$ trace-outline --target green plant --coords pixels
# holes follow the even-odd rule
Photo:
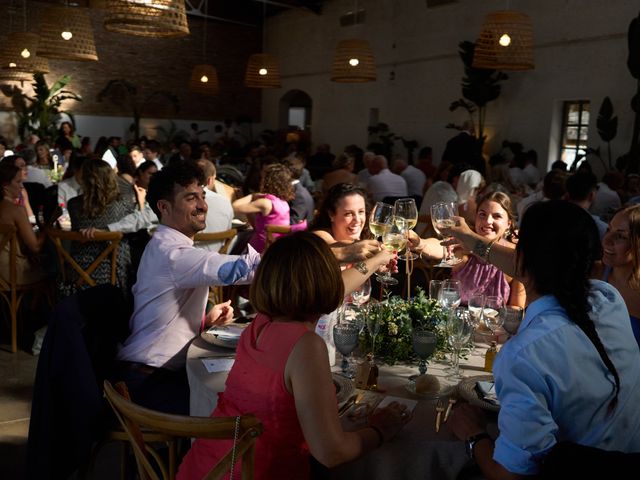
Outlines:
[[[70,75],[65,75],[58,79],[50,88],[47,83],[44,74],[35,72],[32,84],[35,96],[31,97],[27,96],[20,88],[2,84],[2,91],[5,96],[10,97],[16,114],[18,118],[18,134],[24,140],[29,133],[33,133],[44,139],[55,139],[58,129],[57,124],[63,114],[67,115],[75,125],[75,120],[71,112],[60,108],[65,100],[81,101],[83,99],[79,95],[65,88],[71,80]]]
[[[408,362],[413,360],[415,356],[413,351],[412,336],[413,328],[421,328],[436,332],[438,338],[436,352],[433,357],[442,357],[447,348],[446,338],[444,330],[445,315],[439,305],[433,300],[428,299],[423,291],[418,288],[418,292],[409,302],[398,296],[390,296],[376,308],[369,309],[369,315],[377,315],[380,322],[380,329],[376,339],[375,351],[385,362],[391,365],[398,362]],[[360,339],[360,345],[363,352],[371,350],[372,340],[368,332],[363,332]]]
[[[376,125],[368,127],[368,133],[371,140],[367,147],[368,149],[384,156],[391,161],[393,158],[393,152],[396,141],[400,141],[407,151],[407,159],[410,163],[413,159],[413,152],[417,149],[419,144],[416,140],[409,140],[402,136],[397,135],[391,131],[389,125],[385,123],[379,123]]]
[[[140,136],[140,120],[147,109],[153,104],[167,106],[171,108],[174,114],[180,110],[180,104],[177,95],[161,90],[152,92],[147,95],[138,95],[138,88],[126,79],[115,79],[109,81],[106,85],[99,93],[97,97],[99,102],[108,99],[115,105],[124,108],[129,109],[133,118],[133,122],[128,130],[133,133],[134,140],[137,141]]]
[[[461,108],[467,111],[470,119],[470,124],[479,142],[480,150],[485,140],[484,130],[486,114],[486,107],[488,103],[497,99],[501,92],[501,81],[508,79],[507,75],[500,71],[489,69],[479,69],[472,66],[475,47],[475,43],[464,41],[459,44],[459,54],[464,66],[464,76],[462,80],[462,93],[463,97],[451,103],[449,110],[454,111]],[[465,130],[463,126],[450,123],[446,127],[461,130]]]

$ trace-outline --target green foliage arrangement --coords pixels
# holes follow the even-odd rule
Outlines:
[[[412,342],[412,332],[415,327],[436,332],[438,338],[436,351],[432,358],[442,357],[447,350],[447,342],[445,334],[445,315],[438,303],[428,298],[423,290],[418,290],[418,292],[412,299],[408,301],[396,295],[390,296],[377,306],[370,306],[368,315],[377,315],[381,325],[376,340],[375,352],[377,357],[382,358],[389,366],[399,362],[410,362],[415,358]],[[367,330],[361,335],[360,342],[361,352],[367,352],[371,351],[372,339]]]
[[[21,89],[15,86],[2,85],[2,91],[4,95],[11,98],[12,105],[18,118],[18,134],[24,140],[28,134],[33,133],[37,135],[42,139],[56,139],[58,128],[57,124],[63,114],[67,115],[74,124],[74,116],[68,111],[61,108],[64,101],[69,100],[81,101],[82,99],[79,95],[65,88],[71,80],[70,75],[65,75],[58,79],[50,88],[47,83],[43,73],[35,73],[32,85],[35,95],[31,97],[27,96]]]

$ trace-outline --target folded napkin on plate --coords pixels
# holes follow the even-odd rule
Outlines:
[[[205,333],[215,335],[221,338],[226,338],[235,339],[239,338],[241,334],[245,327],[245,325],[241,326],[231,324],[233,325],[221,326],[214,326],[209,328]]]
[[[225,358],[206,358],[202,360],[203,364],[207,370],[208,373],[226,372],[230,371],[235,359]]]
[[[499,406],[500,404],[495,392],[495,383],[491,381],[476,381],[476,388],[481,398],[489,403],[494,405]]]

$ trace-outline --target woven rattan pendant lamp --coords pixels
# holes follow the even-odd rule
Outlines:
[[[260,53],[250,55],[247,64],[247,68],[245,74],[245,86],[251,88],[281,88],[281,81],[279,63],[277,58],[274,54]],[[263,2],[263,37],[262,41],[263,53],[266,49],[266,26],[265,22],[266,14],[266,2]]]
[[[212,65],[208,64],[201,64],[195,66],[192,71],[188,86],[191,91],[205,95],[217,95],[219,92],[219,82],[216,68]],[[203,49],[202,56],[206,60],[207,36],[208,0],[204,0],[204,4],[205,8],[204,13],[203,36]]]
[[[104,23],[105,30],[132,35],[158,38],[177,37],[188,35],[189,33],[184,0],[106,0],[107,11]]]
[[[44,9],[40,19],[39,33],[41,37],[37,53],[41,56],[48,58],[78,61],[98,61],[93,32],[87,9],[77,7],[59,6],[51,6]]]
[[[344,83],[360,83],[376,81],[376,69],[374,57],[368,42],[362,39],[353,38],[340,41],[336,49],[334,56],[331,73],[331,80],[335,82]]]
[[[36,56],[37,48],[40,38],[37,34],[25,32],[15,32],[10,34],[0,54],[0,68],[10,68],[22,71],[29,72],[28,67]]]
[[[478,68],[515,71],[522,70],[529,70],[535,68],[533,57],[533,30],[531,20],[526,14],[511,10],[503,10],[490,13],[486,17],[476,44],[473,61],[473,67]]]

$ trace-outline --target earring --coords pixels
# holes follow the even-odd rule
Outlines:
[[[507,239],[510,235],[511,237],[511,229],[509,228],[507,228],[504,233],[503,236],[503,238]]]

